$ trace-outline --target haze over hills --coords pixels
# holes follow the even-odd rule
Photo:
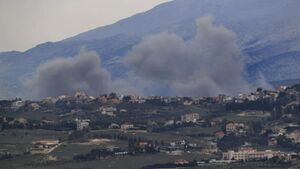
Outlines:
[[[96,51],[101,57],[102,63],[108,70],[112,72],[113,78],[124,76],[125,68],[119,60],[130,51],[133,46],[140,42],[144,36],[161,32],[168,32],[175,33],[184,39],[191,39],[196,34],[196,26],[195,21],[200,17],[209,15],[215,18],[216,23],[223,25],[237,34],[239,46],[246,56],[248,79],[251,81],[257,78],[262,74],[269,82],[276,81],[292,81],[300,78],[300,14],[299,10],[300,2],[295,0],[217,0],[213,1],[209,0],[175,0],[155,7],[151,10],[120,21],[114,24],[98,28],[58,42],[50,42],[42,44],[24,52],[10,52],[0,53],[0,97],[16,97],[21,88],[23,80],[32,75],[32,74],[40,64],[52,59],[60,57],[68,57],[76,55],[82,46],[89,50]]]

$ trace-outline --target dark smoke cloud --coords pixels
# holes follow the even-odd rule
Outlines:
[[[27,91],[27,96],[34,98],[41,98],[49,96],[56,96],[60,95],[65,94],[73,95],[76,91],[84,91],[92,95],[96,95],[106,93],[109,91],[109,87],[111,80],[110,73],[101,67],[101,61],[97,54],[93,52],[89,52],[81,51],[78,55],[72,58],[62,58],[53,60],[39,66],[36,72],[33,77],[25,82],[25,87]]]
[[[214,25],[211,17],[203,17],[197,21],[198,28],[196,36],[192,40],[186,41],[174,34],[163,33],[146,37],[141,43],[134,47],[125,59],[125,63],[131,68],[134,75],[139,77],[153,86],[157,86],[161,85],[171,90],[171,94],[180,95],[188,95],[197,96],[201,95],[212,96],[222,93],[229,94],[235,94],[249,91],[251,87],[244,77],[244,60],[236,41],[236,35],[232,32],[222,26]]]

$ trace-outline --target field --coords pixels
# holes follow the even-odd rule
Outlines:
[[[0,132],[0,149],[3,151],[7,150],[11,152],[11,153],[18,154],[25,152],[27,148],[29,148],[33,141],[44,140],[51,139],[49,140],[62,139],[66,139],[66,138],[68,134],[67,132],[56,131],[42,130],[5,130],[7,131]]]

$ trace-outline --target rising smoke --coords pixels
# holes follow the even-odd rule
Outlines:
[[[164,33],[146,37],[142,42],[133,48],[133,49],[125,59],[125,63],[131,68],[135,75],[140,77],[144,80],[155,85],[161,85],[168,86],[172,95],[197,96],[213,96],[221,93],[228,94],[236,94],[240,92],[244,92],[249,91],[251,87],[244,78],[244,60],[236,41],[236,35],[228,29],[218,25],[214,25],[211,17],[203,17],[197,21],[198,30],[195,36],[192,40],[186,41],[176,35]]]
[[[78,55],[72,58],[64,58],[56,59],[40,65],[37,70],[33,77],[25,82],[25,87],[27,91],[27,96],[34,98],[43,98],[49,96],[56,96],[64,94],[72,95],[77,91],[84,91],[92,95],[97,95],[109,92],[109,85],[111,81],[110,73],[101,67],[101,61],[96,53],[92,52],[81,51]]]
[[[182,96],[214,96],[221,93],[234,95],[238,93],[251,91],[252,87],[245,79],[245,72],[244,58],[237,44],[236,34],[222,26],[214,24],[212,17],[202,17],[197,22],[197,32],[194,38],[190,40],[184,40],[180,37],[174,34],[166,33],[162,33],[146,37],[129,52],[123,59],[123,63],[128,66],[129,70],[125,78],[112,80],[110,73],[101,66],[101,62],[98,56],[93,52],[82,52],[73,58],[59,59],[40,65],[33,77],[26,82],[25,85],[32,95],[39,98],[49,96],[55,96],[63,94],[73,94],[77,91],[84,91],[92,95],[96,95],[111,92],[132,93],[150,95],[160,95],[164,94]]]

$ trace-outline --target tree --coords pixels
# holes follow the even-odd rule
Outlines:
[[[262,124],[260,121],[254,121],[256,122],[252,122],[252,129],[255,135],[259,135],[259,134],[262,130],[263,129]]]

